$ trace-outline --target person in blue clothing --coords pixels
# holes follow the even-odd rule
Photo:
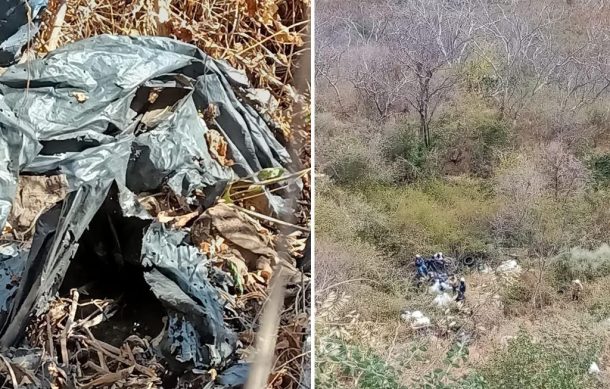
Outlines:
[[[442,254],[442,253],[439,252],[434,254],[431,258],[426,261],[428,269],[436,273],[444,273],[445,271],[445,260]]]
[[[466,289],[465,280],[466,279],[462,278],[460,279],[460,283],[457,289],[457,293],[456,300],[458,302],[463,302],[465,299],[465,295]]]
[[[420,278],[426,278],[428,274],[428,270],[425,262],[423,258],[418,254],[415,258],[415,264],[417,268],[417,273]]]

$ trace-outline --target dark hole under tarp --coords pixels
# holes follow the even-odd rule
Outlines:
[[[81,297],[80,302],[97,299],[113,299],[116,303],[115,313],[106,320],[91,328],[92,333],[99,339],[119,348],[127,337],[133,334],[153,338],[159,335],[163,328],[162,318],[167,314],[145,281],[140,260],[141,243],[144,229],[151,223],[135,218],[122,218],[118,204],[107,200],[93,218],[88,228],[83,234],[78,243],[78,249],[69,266],[59,291],[60,296],[69,297],[71,289],[77,289]],[[84,309],[78,312],[84,315],[90,314],[92,310]]]

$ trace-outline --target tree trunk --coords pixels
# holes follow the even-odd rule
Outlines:
[[[433,75],[432,71],[423,68],[423,64],[417,63],[417,74],[419,86],[420,89],[417,103],[418,107],[418,111],[420,118],[420,136],[426,148],[429,148],[431,144],[430,129],[429,107],[430,97],[430,83]]]
[[[425,108],[419,111],[420,121],[420,129],[419,131],[421,140],[423,141],[426,148],[429,148],[431,144],[430,137],[430,130],[429,121],[427,117],[427,111]]]

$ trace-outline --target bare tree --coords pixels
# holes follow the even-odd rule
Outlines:
[[[567,148],[562,142],[555,140],[543,147],[540,155],[542,164],[541,168],[546,175],[548,180],[548,186],[556,200],[563,200],[583,190],[587,179],[587,169]]]
[[[396,104],[404,98],[405,88],[409,82],[409,80],[402,71],[400,63],[392,56],[385,47],[369,47],[361,49],[360,61],[352,78],[352,82],[354,86],[365,99],[370,102],[381,119],[387,118]]]
[[[324,17],[316,18],[316,30],[315,75],[316,87],[320,89],[330,87],[335,95],[338,104],[341,111],[343,111],[342,96],[339,89],[339,85],[343,77],[341,70],[343,63],[343,57],[346,52],[351,46],[351,36],[348,27],[342,22],[346,17],[345,12],[333,2],[321,1],[318,6],[318,10]]]
[[[473,18],[472,2],[466,1],[453,3],[440,0],[416,0],[408,3],[408,6],[392,10],[399,16],[394,21],[390,47],[399,58],[402,65],[402,80],[408,83],[404,97],[417,114],[420,122],[420,136],[427,148],[431,145],[430,124],[439,105],[458,82],[457,70],[470,54],[469,44],[476,29]]]
[[[583,107],[593,104],[601,98],[607,96],[610,89],[610,64],[608,58],[610,35],[610,30],[604,21],[593,20],[586,24],[589,21],[584,21],[585,27],[580,41],[573,45],[572,52],[568,61],[559,70],[557,77],[556,84],[560,97],[560,104],[562,111],[573,112]]]
[[[491,95],[498,103],[501,115],[508,115],[513,118],[529,102],[532,97],[553,81],[559,70],[570,61],[572,55],[562,53],[554,36],[554,29],[565,16],[565,12],[556,2],[544,1],[537,3],[522,1],[513,1],[505,3],[493,3],[480,1],[480,24],[481,32],[472,43],[478,56],[492,68],[494,81]]]

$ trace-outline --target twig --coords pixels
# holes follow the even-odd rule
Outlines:
[[[66,14],[67,8],[67,0],[60,0],[60,3],[54,19],[53,26],[52,31],[51,29],[50,37],[46,45],[46,49],[50,52],[56,49],[58,45],[59,39],[63,25]]]
[[[330,289],[335,288],[338,286],[343,284],[361,281],[377,282],[373,280],[365,278],[359,278],[357,279],[352,279],[336,283],[324,288],[320,290],[316,290],[315,293],[318,295]]]
[[[306,232],[310,232],[311,231],[307,228],[296,225],[274,218],[264,215],[254,211],[249,210],[234,204],[226,204],[232,207],[236,208],[241,211],[252,216],[278,224]]]
[[[261,327],[258,333],[256,344],[256,357],[246,383],[245,389],[257,389],[266,387],[272,364],[277,334],[279,326],[280,314],[284,299],[287,277],[284,272],[282,267],[274,273],[273,281],[270,287],[271,292],[262,317]]]
[[[4,355],[0,354],[0,357],[5,364],[7,368],[9,375],[10,375],[12,384],[14,389],[18,389],[19,387],[16,376],[10,362]]]
[[[72,326],[75,317],[78,304],[79,294],[76,289],[72,289],[72,301],[68,317],[64,328],[61,335],[60,342],[62,357],[62,359],[65,365],[69,365],[69,357],[67,347],[67,337]]]
[[[51,315],[49,311],[46,316],[46,321],[45,319],[46,324],[48,348],[48,352],[51,359],[52,360],[53,360],[55,356],[54,357],[53,336],[50,322],[51,320]]]
[[[270,40],[279,35],[285,33],[285,31],[278,31],[272,35],[265,38],[265,39],[261,40],[239,52],[238,51],[238,55],[241,55],[246,52],[254,48],[263,44],[267,41]],[[309,23],[309,22],[310,21],[306,20],[294,24],[288,27],[288,30],[292,29],[297,26],[302,25]]]
[[[393,340],[388,352],[386,359],[386,364],[390,359],[391,355],[395,346],[397,337],[398,336],[398,332],[402,325],[402,324],[403,323],[399,322],[396,328]]]

